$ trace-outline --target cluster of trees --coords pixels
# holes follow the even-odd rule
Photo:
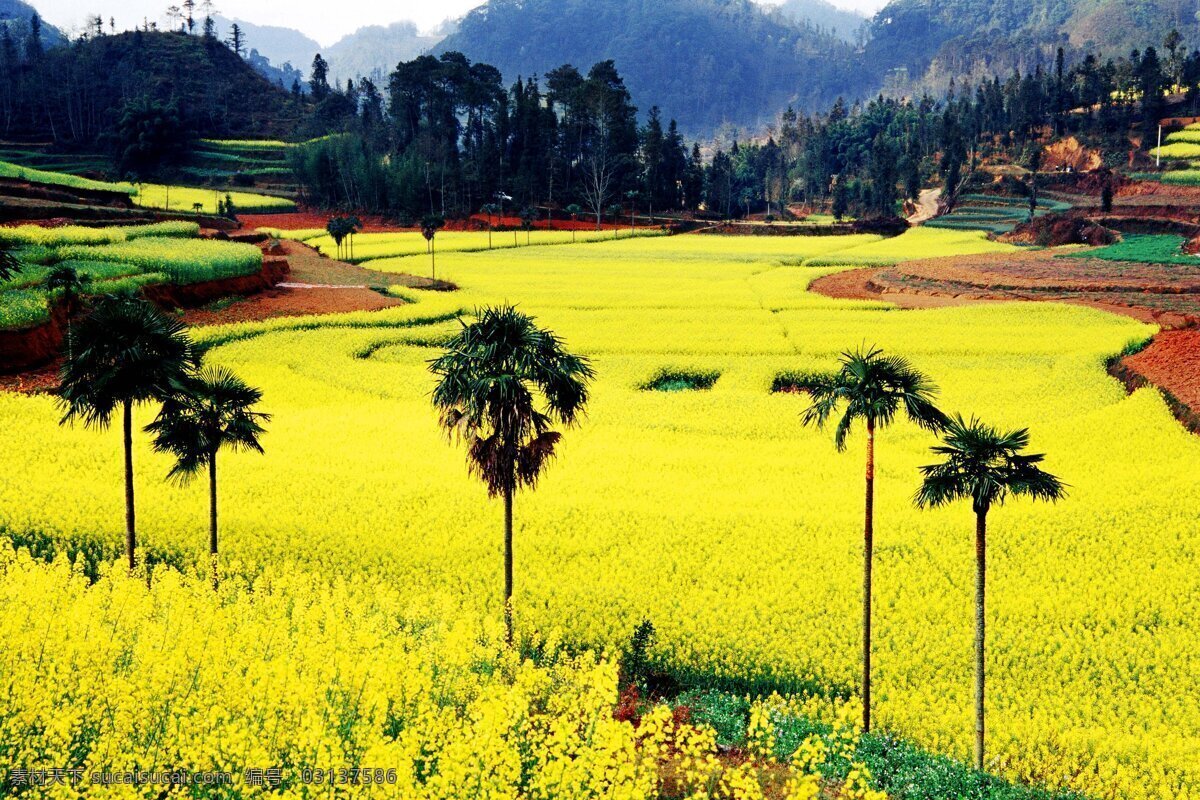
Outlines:
[[[306,111],[304,104],[255,72],[234,49],[245,50],[238,30],[227,44],[216,37],[210,5],[202,21],[189,10],[179,23],[181,29],[163,33],[150,22],[134,31],[119,32],[96,16],[87,32],[72,40],[47,48],[41,20],[33,14],[24,36],[13,35],[12,26],[0,26],[0,135],[46,139],[60,148],[111,152],[121,172],[136,171],[143,174],[160,166],[169,166],[187,150],[194,134],[243,138],[291,136]],[[122,157],[131,145],[137,151],[132,164]],[[203,9],[207,4],[187,4]]]
[[[1090,54],[1069,68],[1061,48],[1051,68],[986,79],[974,85],[952,85],[943,98],[926,95],[916,99],[877,98],[851,108],[839,100],[828,113],[802,117],[789,108],[767,141],[718,150],[706,175],[706,206],[728,217],[742,211],[780,206],[786,201],[832,205],[835,212],[872,216],[894,214],[900,199],[914,199],[935,174],[944,187],[949,205],[982,158],[998,153],[1027,166],[1033,165],[1046,138],[1073,134],[1117,152],[1129,149],[1130,130],[1140,133],[1143,149],[1155,146],[1157,126],[1173,96],[1187,114],[1200,109],[1200,51],[1187,51],[1178,32],[1171,32],[1160,51],[1153,45],[1123,58],[1103,60]]]
[[[155,420],[144,429],[153,436],[154,450],[171,455],[175,462],[167,477],[182,482],[207,472],[209,487],[209,549],[214,589],[218,582],[218,455],[223,449],[263,451],[259,440],[270,417],[256,409],[262,395],[225,368],[203,366],[203,349],[194,343],[181,322],[162,313],[143,299],[133,296],[102,297],[69,334],[58,396],[63,413],[62,424],[82,423],[88,427],[107,429],[115,415],[121,417],[124,463],[126,535],[126,560],[131,571],[138,567],[133,450],[133,410],[138,405],[153,404],[160,408]]]
[[[933,451],[941,460],[920,469],[924,480],[913,501],[920,508],[934,508],[965,500],[971,502],[976,532],[975,766],[984,769],[985,739],[985,629],[987,517],[992,509],[1014,496],[1053,502],[1065,496],[1066,485],[1040,466],[1045,456],[1027,453],[1029,430],[1001,431],[978,420],[946,415],[937,407],[935,383],[907,360],[872,347],[844,353],[837,371],[803,376],[795,384],[812,398],[802,423],[824,429],[836,416],[835,446],[844,451],[850,432],[858,425],[866,429],[866,460],[863,603],[862,688],[864,730],[871,731],[871,680],[875,438],[902,414],[919,426],[941,436]],[[438,381],[431,398],[445,430],[467,447],[469,470],[483,481],[491,495],[504,501],[504,613],[509,645],[514,643],[513,598],[513,500],[520,488],[532,489],[554,456],[562,435],[554,426],[571,427],[584,415],[595,371],[587,358],[572,354],[554,333],[538,327],[533,319],[510,306],[482,309],[474,322],[464,325],[444,354],[429,364]]]
[[[328,65],[318,56],[313,65],[310,97],[315,106],[312,133],[329,135],[296,151],[292,163],[311,201],[320,205],[406,215],[414,219],[430,214],[451,217],[468,215],[495,201],[514,209],[578,205],[598,218],[614,204],[631,201],[649,211],[697,208],[703,196],[703,164],[698,146],[688,147],[673,120],[665,125],[657,109],[652,109],[644,126],[638,124],[637,111],[615,65],[610,60],[596,64],[585,75],[571,65],[560,66],[543,77],[518,80],[506,89],[500,72],[490,65],[471,62],[460,53],[447,53],[438,58],[426,55],[399,65],[382,88],[366,77],[340,88],[328,85]]]

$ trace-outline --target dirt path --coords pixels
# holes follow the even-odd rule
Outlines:
[[[936,217],[942,192],[941,188],[923,189],[919,195],[916,212],[907,218],[910,223],[914,225],[920,224]]]

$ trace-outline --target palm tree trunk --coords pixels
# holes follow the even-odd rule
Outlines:
[[[217,472],[216,453],[210,455],[209,466],[210,519],[209,546],[212,571],[212,583],[214,591],[219,588],[218,565],[218,507],[217,484]]]
[[[125,497],[126,507],[126,546],[128,565],[131,572],[136,569],[136,531],[135,504],[133,480],[132,425],[132,402],[125,401],[123,411],[123,436],[124,458]]]
[[[436,281],[436,256],[434,240],[430,239],[430,248],[432,271],[432,279]]]
[[[984,768],[985,742],[985,613],[986,583],[986,511],[977,511],[976,532],[976,548],[977,566],[976,570],[975,649],[975,767],[982,772]]]
[[[875,429],[874,422],[869,420],[867,424],[867,456],[865,486],[863,605],[862,679],[863,731],[869,733],[871,726],[872,587],[873,571],[873,515],[875,459]]]
[[[512,488],[507,488],[504,495],[505,511],[505,542],[504,565],[505,581],[504,610],[506,629],[506,643],[511,647],[514,640],[512,595],[513,597],[513,492]]]

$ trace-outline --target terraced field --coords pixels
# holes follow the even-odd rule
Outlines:
[[[374,738],[390,709],[421,692],[371,667],[428,646],[439,653],[425,660],[479,676],[462,697],[482,696],[495,658],[441,645],[438,635],[487,647],[498,631],[499,513],[436,426],[428,361],[458,328],[457,315],[484,303],[515,302],[593,359],[599,377],[586,421],[566,435],[560,457],[536,493],[517,497],[517,615],[521,635],[617,651],[643,618],[658,628],[652,662],[685,683],[800,692],[828,699],[852,695],[857,670],[861,525],[862,434],[839,456],[828,437],[800,426],[804,397],[770,391],[780,373],[830,368],[841,351],[868,342],[908,356],[937,379],[944,408],[978,414],[1000,426],[1032,426],[1034,447],[1071,486],[1069,500],[1054,507],[1015,503],[994,515],[990,614],[990,769],[1013,779],[1074,788],[1093,798],[1177,798],[1200,792],[1200,711],[1193,620],[1200,611],[1194,534],[1200,443],[1178,426],[1157,391],[1127,392],[1104,372],[1105,359],[1154,333],[1155,327],[1092,309],[1055,304],[1000,304],[906,312],[880,302],[832,300],[806,291],[811,280],[855,264],[885,265],[938,254],[1015,252],[971,232],[924,230],[898,237],[670,237],[441,255],[438,273],[463,288],[451,294],[403,290],[409,304],[384,311],[223,326],[196,331],[215,359],[262,388],[271,422],[266,456],[232,455],[225,463],[226,580],[215,632],[288,649],[319,622],[290,622],[282,607],[294,595],[315,619],[332,619],[367,598],[380,609],[433,608],[429,643],[396,644],[369,613],[345,640],[305,650],[305,665],[247,664],[237,648],[191,648],[161,674],[194,673],[205,688],[204,707],[232,708],[257,690],[282,703],[267,674],[302,693],[317,686],[368,687],[359,706],[318,700],[319,714],[363,708],[337,730],[311,719],[312,740],[338,762],[357,747],[390,747]],[[972,522],[968,508],[918,513],[910,501],[933,438],[902,423],[880,440],[877,504],[877,717],[879,724],[934,751],[965,758],[970,743]],[[20,485],[0,482],[0,525],[12,538],[115,554],[121,525],[120,452],[114,433],[60,428],[51,397],[0,395],[0,474],[26,474]],[[166,461],[139,438],[137,484],[146,547],[203,575],[205,490],[165,484]],[[146,617],[176,619],[183,636],[207,607],[182,594],[129,594]],[[195,729],[193,706],[163,680],[139,696],[180,731]],[[79,589],[46,589],[75,620],[102,596],[124,601],[125,587],[100,596]],[[715,379],[680,391],[648,391],[664,374],[702,374]],[[123,681],[96,662],[84,671],[101,698]],[[280,595],[278,613],[248,602],[248,581]],[[71,683],[31,692],[31,702],[54,703]],[[282,754],[266,743],[263,757],[313,763],[310,752]],[[595,696],[611,699],[611,684],[597,678]],[[20,746],[36,748],[42,735],[29,730]],[[56,663],[69,663],[71,648],[55,646]],[[63,723],[75,732],[86,716]]]

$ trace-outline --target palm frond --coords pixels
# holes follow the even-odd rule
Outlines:
[[[575,425],[586,408],[594,372],[588,359],[570,353],[555,333],[539,328],[533,319],[510,306],[476,309],[473,322],[460,321],[461,328],[443,354],[429,362],[429,370],[439,379],[430,397],[439,414],[439,423],[450,437],[466,442],[470,471],[484,481],[493,496],[523,486],[532,486],[552,457],[561,434],[551,431],[552,424]]]
[[[968,421],[959,414],[946,422],[942,443],[931,450],[942,458],[942,462],[922,467],[923,483],[913,499],[919,507],[935,507],[962,499],[970,499],[976,513],[986,513],[994,505],[1004,503],[1008,496],[1026,496],[1036,500],[1055,501],[1065,496],[1066,485],[1059,479],[1037,466],[1044,460],[1044,454],[1029,454],[1022,452],[1031,439],[1027,428],[1002,432],[974,418]]]
[[[209,465],[221,449],[264,452],[260,440],[271,415],[253,410],[263,397],[259,390],[249,386],[226,368],[212,366],[185,378],[175,392],[166,398],[157,417],[145,430],[154,436],[153,445],[156,451],[175,455],[175,463],[168,476],[184,483]]]

